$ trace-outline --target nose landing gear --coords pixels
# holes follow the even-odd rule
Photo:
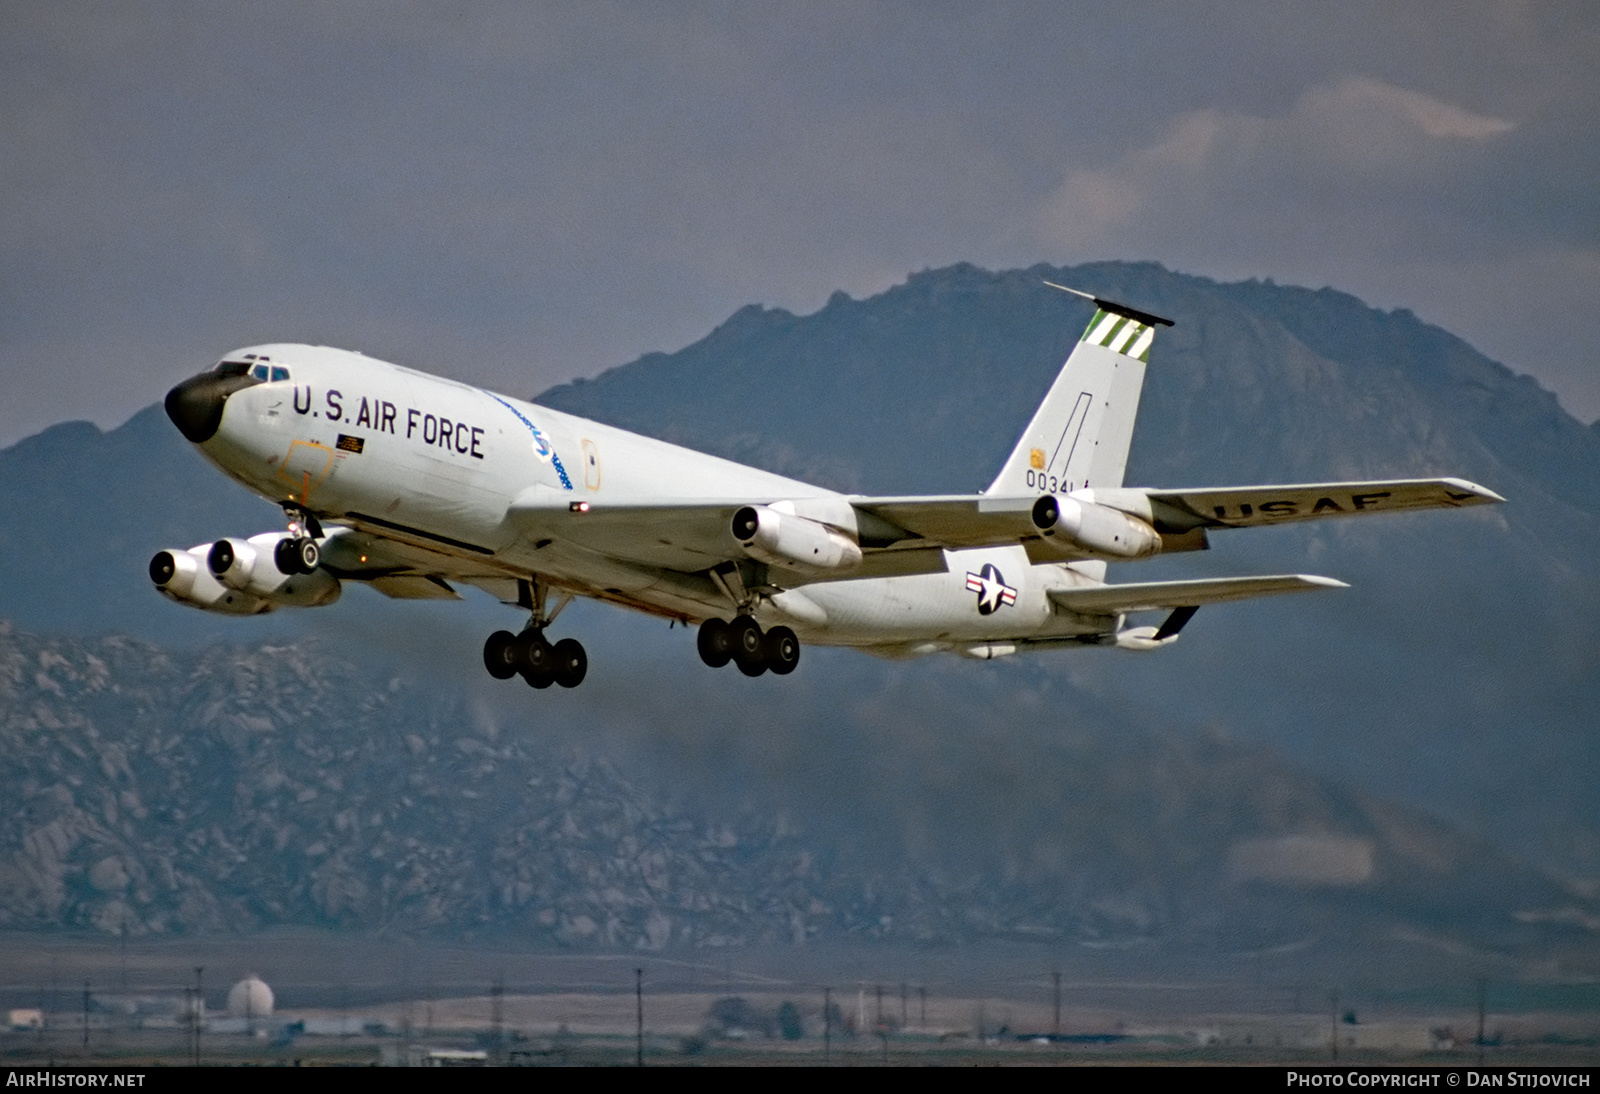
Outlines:
[[[797,637],[789,627],[778,626],[764,632],[754,618],[746,614],[739,616],[730,623],[715,617],[702,624],[697,639],[697,647],[703,662],[712,668],[720,668],[732,661],[745,676],[756,677],[768,671],[781,675],[791,673],[798,664],[800,647]]]

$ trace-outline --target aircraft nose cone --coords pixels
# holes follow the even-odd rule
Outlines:
[[[227,393],[212,375],[202,374],[186,380],[174,387],[167,393],[164,404],[167,415],[183,435],[192,443],[201,443],[213,437],[220,426]]]
[[[164,403],[166,413],[178,429],[190,442],[199,444],[213,437],[220,427],[227,397],[235,391],[256,382],[247,376],[225,375],[213,371],[191,377],[176,386],[167,393]]]

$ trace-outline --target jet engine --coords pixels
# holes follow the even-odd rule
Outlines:
[[[1054,537],[1056,542],[1047,549],[1053,553],[1058,550],[1066,557],[1092,557],[1112,559],[1140,559],[1158,554],[1163,549],[1160,534],[1148,523],[1119,510],[1069,497],[1045,495],[1034,504],[1032,514],[1034,524],[1048,537]]]
[[[278,550],[283,541],[294,542],[286,532],[260,534],[245,540],[229,538],[183,550],[159,551],[151,560],[148,573],[160,593],[191,607],[231,614],[257,614],[288,606],[299,607],[321,606],[336,601],[342,591],[339,579],[323,568],[285,574],[279,564],[290,563],[299,552]]]
[[[764,506],[745,506],[735,512],[730,529],[747,555],[767,564],[798,571],[827,572],[853,569],[861,564],[863,554],[858,544],[846,535],[820,522]]]

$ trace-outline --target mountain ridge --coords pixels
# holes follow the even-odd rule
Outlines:
[[[908,697],[953,674],[988,698],[957,727],[937,708],[921,708],[951,753],[975,761],[960,732],[992,735],[998,748],[1044,747],[1026,722],[1059,680],[1071,681],[1072,702],[1134,712],[1148,723],[1191,729],[1211,725],[1378,798],[1408,801],[1581,883],[1600,878],[1600,746],[1587,730],[1600,693],[1593,652],[1600,647],[1600,509],[1590,471],[1600,459],[1600,432],[1575,422],[1546,391],[1407,312],[1380,312],[1341,292],[1188,277],[1151,264],[1098,264],[990,272],[967,265],[913,274],[904,284],[859,301],[838,293],[809,317],[750,305],[695,344],[540,394],[544,403],[844,489],[943,492],[986,485],[1088,319],[1090,306],[1039,284],[1045,276],[1178,319],[1154,346],[1128,481],[1167,486],[1456,473],[1504,493],[1508,504],[1487,509],[1217,534],[1213,550],[1112,569],[1112,580],[1318,570],[1352,582],[1341,593],[1204,610],[1172,649],[1145,658],[1065,653],[990,665],[975,674],[945,662],[897,667],[815,649],[784,691],[731,692],[727,680],[698,672],[692,648],[664,642],[648,621],[584,605],[562,620],[591,647],[591,679],[614,690],[549,714],[571,738],[609,742],[633,763],[670,772],[692,794],[718,795],[717,780],[651,740],[659,736],[705,768],[727,763],[752,800],[785,800],[789,778],[827,794],[828,780],[795,769],[780,740],[816,722],[857,726],[851,698],[907,680]],[[477,643],[509,618],[493,604],[403,606],[354,589],[333,609],[241,621],[186,612],[151,593],[143,569],[153,551],[278,526],[279,513],[214,472],[152,407],[110,433],[65,424],[0,452],[0,501],[25,518],[0,525],[0,557],[14,574],[0,611],[25,628],[73,633],[120,630],[189,650],[236,638],[288,642],[311,632],[334,637],[354,656],[389,660],[446,688],[478,694]],[[665,667],[680,705],[718,711],[716,725],[679,725],[628,678]],[[552,708],[528,694],[496,698],[542,720]],[[911,768],[947,780],[947,764],[928,754]],[[395,637],[412,628],[432,638],[409,646]],[[770,740],[732,730],[738,724],[763,726]],[[849,738],[829,735],[828,748],[850,750]]]
[[[1237,949],[1395,945],[1438,974],[1437,947],[1467,948],[1475,961],[1534,980],[1588,975],[1600,955],[1583,923],[1600,921],[1593,897],[1573,892],[1433,819],[1317,778],[1269,753],[1213,734],[1148,733],[1108,712],[1055,732],[1032,773],[1017,778],[1004,758],[946,755],[951,767],[914,810],[889,808],[836,830],[790,803],[697,807],[674,804],[609,762],[514,729],[467,701],[350,664],[320,640],[175,653],[125,638],[65,639],[32,635],[0,626],[0,754],[18,799],[0,820],[0,929],[78,928],[136,937],[258,930],[288,924],[454,937],[514,937],[533,947],[653,951],[863,941],[958,947],[1015,939],[1073,947],[1135,947],[1156,964],[1184,953],[1223,962]],[[959,681],[908,694],[892,682],[855,713],[853,733],[880,725],[908,746],[906,706],[970,704]],[[999,776],[1013,788],[1000,827],[974,825],[962,785]]]

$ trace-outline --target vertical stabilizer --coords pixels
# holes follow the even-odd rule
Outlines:
[[[1030,493],[1065,494],[1085,487],[1112,488],[1121,486],[1149,354],[1157,326],[1172,326],[1172,321],[1096,297],[1091,297],[1098,309],[1022,436],[987,493],[1015,495]]]

